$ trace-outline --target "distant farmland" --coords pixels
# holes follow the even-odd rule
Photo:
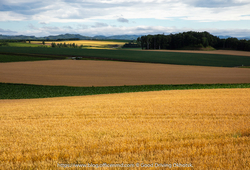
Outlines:
[[[88,163],[99,164],[105,163],[110,164],[147,164],[156,168],[156,163],[166,165],[174,169],[174,164],[187,165],[192,169],[247,169],[250,165],[249,159],[250,155],[249,143],[250,139],[250,94],[250,68],[237,68],[243,65],[250,66],[250,56],[236,55],[205,54],[185,52],[135,51],[127,50],[101,50],[46,47],[42,48],[0,47],[0,166],[4,169],[66,169],[62,166],[83,165]],[[95,60],[119,60],[117,61],[93,61]],[[76,58],[80,60],[70,60]]]
[[[125,42],[119,41],[114,41],[116,40],[110,41],[106,41],[90,40],[76,40],[72,41],[44,41],[45,45],[50,46],[51,46],[52,43],[58,44],[62,43],[63,44],[73,44],[73,43],[77,45],[78,46],[82,46],[84,48],[102,49],[116,47],[120,47],[125,44]],[[31,44],[37,44],[42,45],[43,43],[43,41],[31,41]]]

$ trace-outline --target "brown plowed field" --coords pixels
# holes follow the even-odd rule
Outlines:
[[[84,60],[80,61],[68,60],[61,60],[59,61],[45,61],[27,62],[5,63],[0,63],[0,82],[13,83],[38,84],[43,85],[56,85],[79,86],[112,86],[131,85],[164,84],[189,84],[198,83],[202,84],[227,83],[250,83],[250,69],[244,68],[227,68],[215,67],[193,66],[172,65],[164,64],[155,64],[123,62],[105,61],[98,61]]]
[[[210,54],[216,54],[229,55],[244,56],[250,56],[250,52],[245,51],[241,51],[227,50],[222,50],[206,51],[186,50],[146,50],[149,51],[153,51],[168,52],[178,52],[191,53],[195,53]]]

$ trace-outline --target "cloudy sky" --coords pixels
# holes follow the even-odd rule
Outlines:
[[[68,33],[79,34],[88,36],[101,35],[107,35],[134,34],[139,35],[165,33],[163,34],[176,33],[186,31],[207,31],[215,35],[228,35],[236,37],[241,37],[250,36],[250,0],[41,0],[0,0],[0,34],[7,35],[28,35],[43,36],[63,34]]]

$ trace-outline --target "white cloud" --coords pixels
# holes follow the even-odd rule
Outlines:
[[[236,24],[234,29],[221,29],[217,28],[204,30],[199,30],[192,25],[186,25],[190,28],[176,28],[172,25],[167,27],[160,24],[149,23],[150,26],[140,25],[134,26],[139,23],[139,19],[147,19],[151,18],[156,19],[160,19],[165,22],[176,19],[189,21],[206,22],[229,21],[244,21],[247,23],[250,19],[250,0],[212,0],[210,1],[198,0],[117,0],[56,0],[52,1],[46,0],[41,1],[33,0],[1,0],[0,5],[0,29],[1,27],[1,21],[33,21],[41,24],[37,26],[30,25],[27,27],[31,30],[19,31],[20,34],[46,35],[55,34],[62,34],[67,32],[72,33],[80,33],[84,35],[91,35],[102,34],[106,35],[123,34],[146,34],[179,32],[192,30],[205,31],[211,30],[211,33],[222,33],[220,30],[236,35],[249,34],[249,30],[238,29]],[[54,25],[64,23],[63,26],[51,27],[50,22]],[[119,27],[119,22],[127,23],[125,27]],[[74,22],[79,24],[75,26],[70,25]],[[246,28],[250,24],[245,24]],[[109,23],[105,22],[109,19]],[[6,29],[11,33],[10,29]],[[138,22],[134,22],[133,19],[137,21]],[[12,29],[16,31],[18,29]]]
[[[26,17],[21,15],[21,16],[17,14],[10,11],[4,11],[6,12],[0,11],[0,17],[1,15],[0,19],[0,23],[2,21],[21,21],[26,20]]]
[[[114,15],[123,15],[123,17],[127,19],[140,18],[148,18],[165,19],[173,17],[181,17],[185,16],[188,20],[208,21],[225,21],[247,19],[241,15],[249,15],[250,4],[249,0],[213,0],[209,1],[193,0],[177,0],[173,1],[169,0],[126,0],[87,0],[83,1],[77,0],[60,0],[50,1],[46,0],[42,1],[28,0],[14,1],[16,0],[5,0],[2,2],[1,12],[2,16],[0,20],[4,21],[21,20],[38,20],[41,22],[72,22],[89,20],[94,19],[117,19]]]

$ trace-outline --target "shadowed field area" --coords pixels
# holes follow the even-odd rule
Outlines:
[[[111,164],[117,163],[144,164],[177,164],[189,164],[195,169],[246,169],[250,166],[249,162],[250,152],[250,131],[249,127],[250,121],[250,89],[211,89],[209,90],[185,90],[148,92],[85,96],[81,97],[71,97],[40,99],[10,100],[0,100],[0,166],[4,169],[60,169],[57,164],[85,164],[89,163],[98,164],[104,163]]]
[[[171,65],[163,64],[135,63],[122,62],[81,60],[82,61],[64,60],[57,60],[53,61],[20,62],[14,63],[0,63],[0,82],[11,83],[19,83],[43,85],[56,85],[79,86],[112,86],[135,85],[164,84],[204,84],[227,83],[250,83],[250,69],[246,68],[228,68],[214,67],[192,66]]]
[[[208,51],[196,50],[198,51],[194,50],[146,50],[148,51],[152,51],[167,52],[176,52],[191,53],[209,54],[214,54],[229,55],[247,56],[250,56],[250,52],[246,51],[242,51],[230,50],[216,50]]]

